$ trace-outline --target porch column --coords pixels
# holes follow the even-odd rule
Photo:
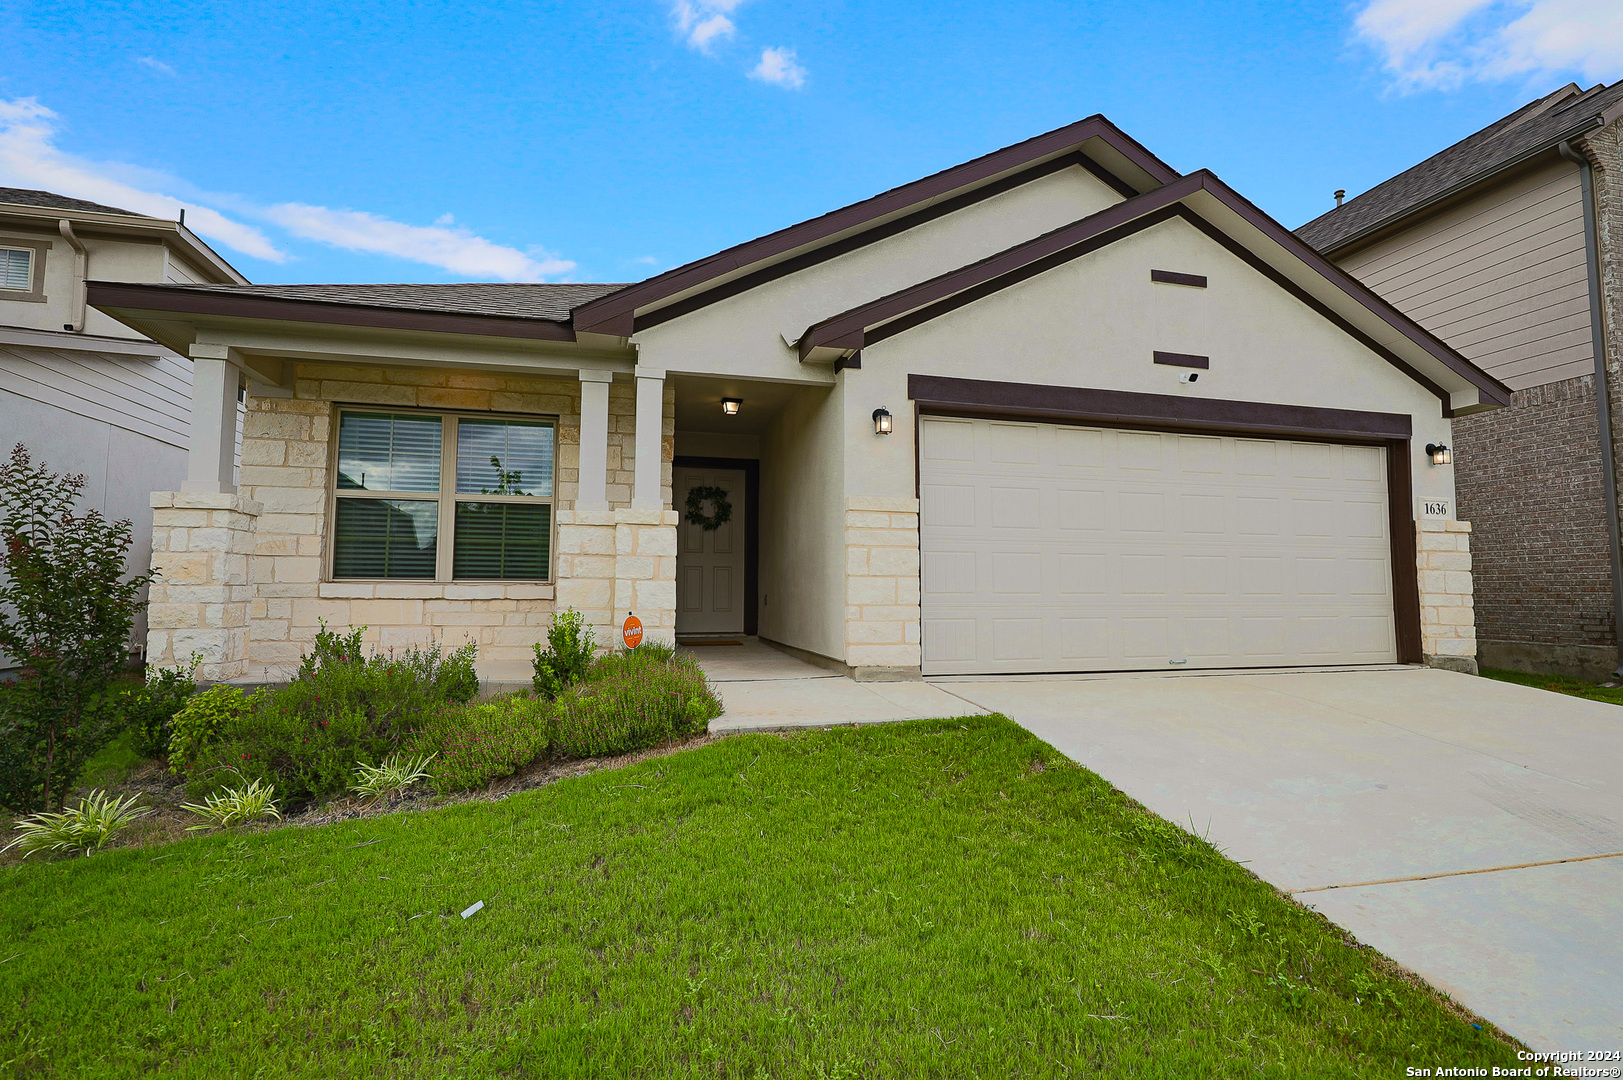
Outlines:
[[[582,369],[579,374],[581,385],[581,407],[578,491],[575,506],[577,510],[587,511],[607,510],[606,473],[609,405],[609,390],[613,372]]]
[[[236,494],[234,466],[238,418],[239,368],[228,359],[229,350],[219,346],[201,344],[192,346],[193,372],[188,470],[184,491],[217,494]]]
[[[632,508],[640,510],[664,510],[664,501],[661,489],[661,453],[663,437],[663,396],[664,370],[638,367],[636,371],[635,461]]]

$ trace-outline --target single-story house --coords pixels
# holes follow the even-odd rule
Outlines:
[[[148,493],[181,485],[187,469],[191,361],[86,304],[86,281],[91,278],[155,283],[245,284],[248,280],[181,223],[41,190],[0,187],[0,456],[20,442],[55,472],[85,476],[79,507],[133,522],[130,571],[146,570],[151,560],[152,515]],[[138,617],[131,646],[136,653],[145,645],[146,621]],[[0,652],[0,672],[15,664]]]
[[[220,286],[93,283],[94,306],[194,359],[196,387],[188,479],[180,490],[153,493],[155,586],[148,659],[162,664],[201,653],[206,678],[261,681],[282,675],[325,623],[359,625],[381,646],[474,638],[488,678],[521,678],[554,610],[581,609],[609,643],[631,613],[654,639],[747,634],[864,679],[940,674],[1418,663],[1474,667],[1468,524],[1453,515],[1452,418],[1505,405],[1509,391],[1204,170],[1183,175],[1097,115],[631,285],[551,284]],[[248,395],[239,484],[230,471],[239,385]]]
[[[1511,406],[1467,418],[1455,427],[1459,513],[1473,522],[1473,567],[1480,657],[1489,666],[1556,672],[1602,680],[1623,672],[1618,629],[1623,620],[1623,557],[1617,510],[1618,413],[1623,400],[1623,109],[1623,82],[1583,89],[1567,83],[1300,227],[1298,235],[1514,390]]]

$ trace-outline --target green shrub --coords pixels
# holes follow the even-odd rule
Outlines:
[[[470,705],[449,707],[441,711],[414,735],[414,750],[435,755],[430,784],[440,794],[482,787],[491,781],[509,775],[548,753],[550,744],[552,705],[543,700],[519,694]]]
[[[549,700],[554,699],[584,678],[592,664],[596,649],[594,632],[582,613],[572,608],[555,614],[547,633],[548,643],[545,648],[539,643],[534,644],[533,683],[536,694]]]
[[[148,666],[143,684],[127,692],[122,701],[126,719],[126,730],[132,733],[134,749],[144,758],[163,758],[167,756],[173,728],[173,718],[199,690],[194,677],[201,660],[194,656],[188,666],[169,668]]]
[[[38,851],[57,852],[78,850],[87,855],[102,847],[114,835],[135,820],[152,812],[150,807],[135,807],[136,794],[117,799],[97,789],[80,801],[76,808],[54,813],[39,813],[19,820],[14,828],[22,834],[0,851],[20,846],[25,857]]]
[[[168,759],[172,772],[189,777],[199,760],[218,743],[232,724],[250,715],[252,708],[252,698],[241,689],[225,684],[218,684],[189,698],[185,705],[172,716],[171,735],[168,747]]]
[[[711,689],[697,663],[667,647],[649,643],[636,649],[612,653],[597,660],[584,682],[558,699],[552,744],[554,752],[571,758],[625,753],[700,734],[722,710],[721,702]]]
[[[22,664],[18,678],[6,688],[0,704],[0,805],[19,812],[58,808],[74,785],[85,763],[119,733],[123,715],[110,684],[128,662],[127,646],[135,614],[145,605],[138,595],[151,574],[124,576],[133,525],[128,520],[110,521],[96,511],[73,512],[86,482],[84,477],[58,475],[35,463],[21,442],[0,469],[0,650]]]
[[[187,787],[194,798],[218,789],[235,777],[275,785],[285,798],[294,802],[338,796],[350,788],[357,766],[378,764],[408,745],[414,732],[449,705],[464,703],[476,696],[478,683],[473,664],[478,650],[472,642],[446,655],[439,645],[365,653],[361,640],[364,627],[341,634],[323,627],[289,686],[257,695],[251,713],[225,726],[217,743],[198,758]]]

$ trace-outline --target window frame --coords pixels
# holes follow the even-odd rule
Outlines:
[[[46,259],[52,246],[51,242],[0,234],[0,249],[31,251],[30,264],[30,286],[25,290],[0,285],[0,299],[22,302],[44,303],[49,301],[44,291]]]
[[[522,414],[492,411],[431,409],[366,403],[334,403],[329,442],[323,577],[325,582],[439,586],[462,585],[519,585],[556,584],[557,577],[558,486],[560,417],[549,414]],[[434,578],[339,577],[335,575],[334,554],[339,499],[438,502],[435,572]],[[441,420],[440,487],[438,493],[339,489],[337,484],[342,416],[346,413],[431,416]],[[460,420],[504,420],[551,426],[553,434],[553,469],[550,496],[461,494],[456,491],[456,456]],[[547,578],[454,578],[455,514],[458,503],[510,503],[549,506]]]

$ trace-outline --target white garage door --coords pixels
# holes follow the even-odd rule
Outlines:
[[[1141,670],[1394,662],[1396,658],[1385,454],[1379,447],[926,417],[920,431],[923,665],[925,674]]]

